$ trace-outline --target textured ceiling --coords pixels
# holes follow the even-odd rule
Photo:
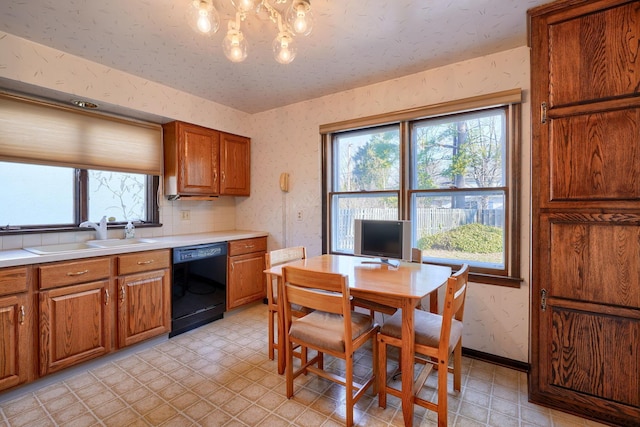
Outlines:
[[[271,44],[276,34],[275,25],[266,17],[249,17],[241,26],[248,40],[248,57],[243,63],[230,63],[224,55],[221,46],[228,20],[234,13],[229,0],[214,0],[222,19],[219,31],[210,38],[195,34],[186,21],[185,12],[190,0],[3,0],[0,5],[0,30],[107,66],[199,96],[248,113],[255,113],[345,90],[403,76],[436,67],[512,48],[526,44],[526,9],[548,2],[541,0],[311,0],[316,22],[312,35],[297,39],[299,49],[296,59],[289,65],[279,64],[272,58]]]

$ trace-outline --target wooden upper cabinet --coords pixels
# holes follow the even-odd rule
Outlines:
[[[219,195],[248,196],[250,191],[250,139],[245,137],[226,133],[187,123],[177,121],[163,125],[164,155],[164,178],[165,194],[170,198],[176,198],[182,196],[214,197]]]
[[[180,122],[171,122],[163,126],[163,136],[165,168],[164,172],[165,194],[169,196],[187,195],[200,196],[214,196],[219,194],[219,172],[220,132],[191,124]]]
[[[225,195],[246,196],[250,196],[250,139],[245,137],[225,133],[221,133],[220,148],[220,167],[221,175],[220,194]]]

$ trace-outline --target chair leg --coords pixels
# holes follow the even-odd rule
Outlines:
[[[386,366],[387,362],[386,352],[387,350],[385,341],[377,340],[378,348],[378,372],[377,387],[378,393],[379,407],[386,408],[386,392],[387,370]]]
[[[291,398],[293,395],[293,345],[287,338],[286,343],[286,357],[287,361],[285,370],[286,372],[286,390],[287,398]]]
[[[446,360],[440,360],[438,372],[438,400],[437,404],[438,422],[438,427],[447,427],[447,400],[448,396],[447,389],[447,377],[448,373],[447,364],[448,361]]]
[[[349,355],[345,361],[345,371],[346,403],[346,427],[352,427],[354,422],[353,417],[354,402],[353,389],[353,355]]]
[[[454,350],[454,367],[453,371],[454,381],[454,390],[459,391],[461,390],[461,340],[459,340]]]
[[[273,311],[270,308],[268,313],[269,321],[268,335],[269,345],[268,354],[270,360],[274,360],[275,346],[275,339],[274,326],[275,316]]]

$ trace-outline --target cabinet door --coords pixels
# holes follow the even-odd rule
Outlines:
[[[245,137],[225,133],[221,133],[220,150],[220,169],[221,173],[220,194],[225,195],[250,196],[250,139]]]
[[[72,365],[107,353],[110,349],[111,325],[108,306],[111,302],[109,294],[109,280],[94,282],[41,291],[39,295],[40,315],[40,374],[44,375],[61,370]]]
[[[32,366],[29,362],[33,359],[29,355],[35,350],[29,347],[29,335],[31,331],[31,324],[32,314],[29,308],[27,293],[0,298],[0,391],[9,388],[27,381]]]
[[[231,309],[253,301],[261,299],[266,296],[265,276],[263,272],[265,268],[265,252],[256,252],[243,255],[229,257],[227,288],[227,309]]]
[[[206,195],[219,194],[218,168],[219,162],[219,132],[193,125],[181,123],[178,127],[179,155],[178,161],[180,165],[179,169],[178,190],[180,194]]]
[[[531,401],[618,425],[636,425],[640,415],[640,207],[640,125],[639,66],[640,11],[637,0],[561,1],[530,11],[532,50],[532,188],[531,369],[529,376],[529,397]]]
[[[118,310],[118,343],[121,348],[170,331],[170,276],[168,268],[161,270],[134,274],[118,278],[119,305]]]

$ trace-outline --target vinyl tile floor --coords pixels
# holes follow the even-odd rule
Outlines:
[[[119,426],[339,426],[344,425],[344,388],[310,374],[296,379],[294,398],[287,399],[285,393],[285,377],[277,374],[276,363],[267,358],[267,307],[260,303],[226,314],[222,319],[170,339],[163,339],[150,345],[137,347],[122,357],[116,353],[63,375],[56,375],[54,382],[41,380],[16,390],[0,394],[0,426]],[[455,393],[449,385],[449,426],[561,426],[566,427],[603,425],[527,402],[527,378],[526,373],[463,357],[462,391]],[[357,426],[404,426],[399,399],[389,395],[386,409],[378,408],[378,398],[369,391],[357,404],[353,415]],[[370,349],[359,350],[356,356],[356,376],[370,373],[372,359]],[[413,426],[437,426],[435,413],[416,406]],[[343,367],[342,361],[327,356],[324,366],[339,370]],[[431,375],[423,392],[432,396],[436,377]],[[391,360],[389,370],[393,370],[395,361]]]

